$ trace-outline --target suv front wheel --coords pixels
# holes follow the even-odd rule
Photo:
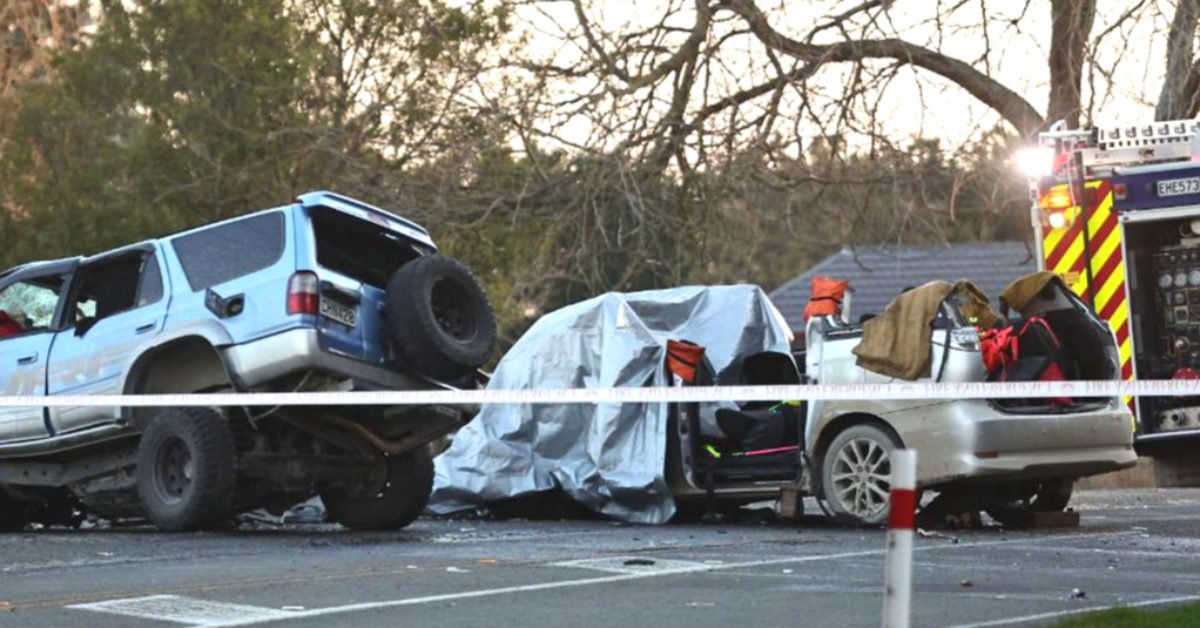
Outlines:
[[[143,434],[137,453],[137,488],[143,512],[158,528],[168,531],[183,531],[213,528],[225,523],[232,511],[235,492],[235,444],[229,423],[221,413],[211,408],[169,408],[161,411]]]

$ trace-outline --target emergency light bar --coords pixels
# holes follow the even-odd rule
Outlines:
[[[1047,131],[1039,135],[1038,150],[1048,150],[1059,156],[1077,153],[1081,156],[1085,174],[1092,175],[1122,167],[1200,159],[1200,120],[1173,120],[1139,126],[1107,127],[1088,130],[1067,130],[1061,122],[1055,124]],[[1025,173],[1032,178],[1052,174],[1044,170]],[[1057,169],[1059,165],[1056,161],[1051,167]]]

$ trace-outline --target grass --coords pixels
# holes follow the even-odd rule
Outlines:
[[[1146,611],[1128,608],[1119,608],[1080,615],[1052,625],[1052,628],[1192,628],[1200,626],[1200,603],[1196,603],[1172,607],[1164,610],[1152,610]]]

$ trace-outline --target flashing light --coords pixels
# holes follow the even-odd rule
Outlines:
[[[1049,213],[1047,219],[1051,228],[1056,229],[1060,229],[1066,226],[1068,221],[1064,212],[1058,211]]]
[[[1052,188],[1044,195],[1040,198],[1040,205],[1043,209],[1052,210],[1064,210],[1070,208],[1075,204],[1073,200],[1069,188],[1065,186],[1056,186]]]
[[[1049,175],[1053,172],[1055,163],[1055,154],[1053,150],[1047,147],[1034,147],[1018,151],[1016,155],[1016,163],[1021,172],[1031,178]]]

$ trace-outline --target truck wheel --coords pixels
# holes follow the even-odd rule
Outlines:
[[[168,532],[217,528],[227,520],[232,510],[236,486],[234,470],[235,448],[233,436],[229,423],[217,410],[210,408],[169,408],[161,411],[151,422],[142,436],[137,453],[137,487],[143,513],[159,528]]]
[[[416,259],[397,270],[390,279],[386,297],[387,331],[398,349],[403,364],[422,374],[441,379],[454,379],[484,365],[491,356],[496,334],[496,325],[491,305],[478,280],[466,266],[450,258],[434,255]]]
[[[891,475],[890,461],[892,451],[902,446],[894,435],[874,425],[862,424],[844,430],[834,438],[821,460],[821,476],[824,497],[836,519],[845,524],[861,526],[881,526],[888,518]]]
[[[1024,483],[999,489],[984,511],[1001,525],[1008,527],[1027,527],[1032,524],[1032,513],[1037,512],[1060,512],[1066,509],[1072,496],[1074,483],[1074,479],[1056,479],[1039,482]]]
[[[356,495],[343,489],[325,491],[321,496],[326,507],[329,518],[352,530],[361,531],[395,530],[405,527],[414,521],[424,509],[432,491],[434,475],[433,461],[427,450],[423,447],[398,455],[385,456],[386,470],[386,483],[375,496]]]
[[[0,485],[0,532],[22,532],[26,524],[30,522],[26,505],[8,495],[3,487]]]

